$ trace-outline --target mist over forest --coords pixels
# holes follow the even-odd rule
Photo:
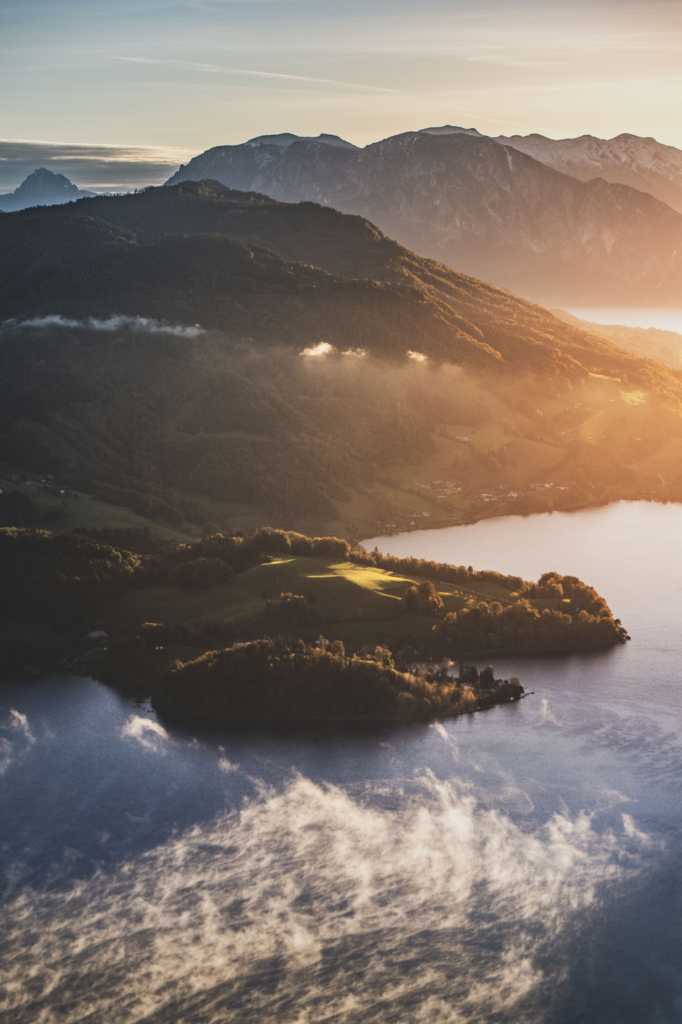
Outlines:
[[[465,521],[503,506],[509,512],[580,506],[619,497],[675,497],[682,489],[675,448],[682,433],[682,382],[677,370],[635,354],[523,300],[411,253],[364,220],[308,203],[286,204],[209,182],[187,183],[126,196],[88,199],[66,206],[30,209],[0,218],[2,409],[0,431],[5,462],[12,471],[29,471],[189,531],[270,524],[353,536],[414,526],[420,518],[443,524]]]

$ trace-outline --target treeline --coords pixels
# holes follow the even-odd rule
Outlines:
[[[336,537],[314,537],[265,527],[248,536],[215,534],[190,543],[175,544],[157,539],[148,530],[92,530],[69,534],[54,534],[44,530],[0,528],[0,562],[5,570],[0,578],[0,596],[3,606],[22,618],[54,625],[83,623],[90,618],[97,603],[133,587],[164,585],[196,590],[232,582],[238,574],[282,554],[347,561],[425,579],[419,585],[407,588],[402,602],[406,613],[442,618],[444,607],[432,581],[456,584],[475,591],[476,583],[494,583],[509,594],[508,604],[497,601],[447,615],[434,631],[434,644],[446,650],[516,650],[534,648],[604,647],[627,636],[618,619],[614,620],[605,599],[576,577],[546,572],[536,584],[517,577],[424,560],[383,555]],[[302,595],[290,594],[269,605],[259,618],[264,631],[313,625],[318,616]],[[547,603],[550,607],[540,611],[528,601]]]
[[[596,616],[583,609],[573,614],[546,608],[541,611],[523,599],[503,607],[499,602],[483,603],[448,614],[434,629],[433,653],[441,657],[453,657],[476,652],[501,652],[560,651],[604,648],[628,640],[627,632],[607,611]]]
[[[376,660],[347,657],[341,642],[310,644],[288,638],[266,638],[236,648],[210,652],[191,662],[175,665],[156,687],[153,699],[154,708],[162,715],[212,724],[220,724],[241,719],[280,721],[308,719],[345,720],[408,720],[455,714],[502,700],[518,699],[524,691],[516,679],[477,690],[458,681],[427,673],[420,675],[398,671],[387,651]]]
[[[92,539],[72,534],[57,534],[39,529],[2,528],[0,532],[0,608],[3,614],[43,623],[77,628],[91,621],[94,607],[98,602],[144,580],[144,558],[127,550],[115,548]]]
[[[154,585],[178,586],[189,590],[205,588],[230,581],[236,573],[270,558],[242,536],[210,538],[192,545],[171,545],[150,536],[143,530],[93,530],[59,534],[40,529],[0,528],[0,606],[3,614],[17,616],[31,621],[77,628],[89,622],[98,603],[131,588]]]

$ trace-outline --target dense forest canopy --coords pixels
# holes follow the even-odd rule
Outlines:
[[[288,638],[266,639],[239,647],[211,652],[191,662],[176,665],[166,673],[154,692],[154,708],[163,715],[190,719],[207,724],[221,724],[245,718],[282,721],[314,719],[323,720],[408,720],[457,714],[506,700],[518,700],[524,692],[517,678],[495,681],[490,667],[480,686],[472,686],[441,673],[399,671],[388,651],[375,659],[348,657],[341,642],[306,643]]]
[[[156,587],[190,592],[226,586],[244,595],[256,568],[270,565],[295,568],[303,561],[305,571],[293,577],[307,586],[306,606],[318,604],[328,590],[324,582],[337,572],[348,581],[333,588],[331,601],[321,602],[322,617],[328,613],[335,622],[343,605],[345,616],[354,609],[343,594],[359,589],[384,590],[397,599],[387,605],[384,598],[378,601],[379,618],[409,616],[428,619],[427,630],[461,653],[478,645],[469,641],[467,631],[475,621],[478,631],[490,632],[508,623],[510,607],[519,609],[524,627],[536,630],[537,613],[558,609],[566,619],[592,623],[602,620],[614,627],[612,614],[604,599],[577,578],[548,572],[536,583],[486,570],[367,551],[364,547],[333,536],[311,538],[298,533],[270,528],[259,529],[249,536],[214,534],[190,544],[151,544],[141,531],[119,532],[116,547],[94,531],[59,534],[40,529],[4,528],[0,530],[0,559],[4,569],[0,582],[0,604],[3,614],[17,615],[29,620],[79,629],[89,625],[101,605],[119,595]],[[260,594],[257,606],[270,611],[272,593]],[[316,627],[321,616],[303,617],[297,625]],[[626,633],[616,627],[606,641],[618,642]],[[284,616],[281,626],[296,624],[296,616]],[[367,604],[363,616],[378,617]],[[214,621],[216,612],[209,612],[206,621]],[[178,600],[192,606],[190,596]],[[279,579],[276,571],[269,574],[271,581]],[[279,595],[280,600],[294,597],[289,593]],[[484,600],[488,595],[500,598],[492,602]],[[237,596],[236,618],[241,614]]]
[[[211,181],[148,189],[138,194],[87,199],[60,207],[30,209],[0,218],[0,316],[4,318],[55,314],[98,316],[125,313],[220,328],[234,337],[246,334],[260,343],[301,345],[313,339],[368,346],[373,353],[390,352],[403,356],[406,348],[418,348],[447,361],[479,365],[501,360],[527,368],[578,374],[584,371],[646,373],[674,388],[676,380],[655,364],[631,357],[607,342],[556,319],[546,310],[416,254],[388,238],[366,220],[311,203],[280,203],[256,193],[241,193]]]

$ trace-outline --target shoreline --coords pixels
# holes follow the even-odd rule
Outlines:
[[[682,506],[682,499],[646,497],[615,497],[609,499],[592,503],[580,503],[556,507],[509,511],[501,511],[501,507],[484,511],[480,515],[464,516],[458,519],[443,519],[432,521],[430,517],[417,526],[401,528],[360,538],[359,543],[363,545],[381,538],[388,538],[475,525],[481,521],[516,517],[520,518],[565,513],[594,511],[621,503],[635,504],[640,503],[666,505],[670,504]]]

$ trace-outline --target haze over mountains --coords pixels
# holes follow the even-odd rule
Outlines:
[[[678,453],[682,428],[682,381],[675,371],[627,352],[517,297],[413,253],[363,219],[312,203],[288,204],[210,182],[187,182],[133,194],[85,199],[71,205],[29,209],[0,216],[0,444],[3,460],[20,470],[52,475],[69,486],[166,522],[251,528],[268,522],[295,527],[360,536],[382,525],[410,526],[417,511],[442,524],[490,511],[493,498],[518,511],[581,506],[601,499],[682,494]]]
[[[495,141],[512,147],[555,169],[584,181],[599,177],[616,184],[625,184],[650,194],[666,203],[678,212],[682,214],[682,150],[659,143],[651,137],[645,138],[626,133],[609,140],[600,139],[590,135],[556,140],[534,133],[526,136],[517,135],[493,137]],[[450,125],[422,130],[428,134],[462,133],[477,137],[486,137],[475,129],[464,129]]]
[[[80,190],[64,175],[55,173],[44,168],[38,168],[26,178],[14,192],[0,195],[0,211],[7,212],[18,211],[30,207],[59,205],[76,201],[82,198],[93,197],[95,193],[85,190]]]
[[[627,145],[621,137],[599,148],[578,139],[573,147],[534,137],[505,142],[481,136],[477,131],[445,127],[401,134],[358,150],[336,138],[332,144],[323,137],[301,140],[291,135],[259,137],[239,146],[215,146],[180,168],[167,184],[211,178],[238,190],[261,192],[286,202],[312,201],[365,217],[408,247],[459,270],[548,305],[633,304],[678,305],[682,294],[682,215],[647,192],[599,177],[581,181],[520,150],[522,145],[563,166],[569,158],[586,178],[599,150],[603,175],[617,167],[641,185],[653,179],[658,190],[681,188],[682,173],[676,170],[679,152],[646,139]],[[629,161],[616,159],[627,150]]]
[[[194,323],[272,344],[290,344],[298,347],[323,340],[342,347],[350,344],[402,359],[409,348],[446,361],[477,365],[522,364],[539,368],[580,366],[595,373],[616,365],[632,370],[624,353],[561,322],[541,308],[422,257],[389,238],[366,220],[311,203],[293,204],[272,200],[261,194],[240,192],[210,181],[188,182],[127,195],[94,197],[68,207],[34,208],[0,219],[0,319],[59,314],[74,318],[120,314]],[[251,151],[261,158],[264,149],[257,145]]]

